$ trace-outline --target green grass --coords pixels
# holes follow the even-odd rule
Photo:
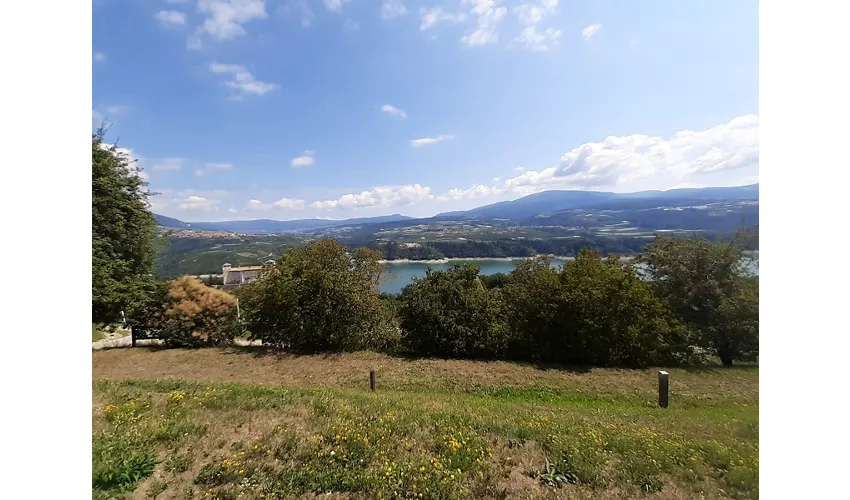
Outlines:
[[[396,387],[388,380],[375,392],[353,387],[283,387],[242,384],[132,381],[94,381],[93,498],[107,498],[136,489],[151,497],[164,493],[210,498],[297,498],[302,494],[347,493],[353,498],[504,498],[515,495],[524,497],[621,498],[665,492],[668,498],[758,498],[758,401],[749,397],[672,400],[670,408],[662,409],[629,391],[618,393],[609,387],[602,397],[585,388],[534,386],[519,387],[479,386],[456,392],[449,387]],[[743,380],[758,384],[751,368]],[[705,377],[726,376],[708,372]]]
[[[102,331],[102,326],[96,325],[97,324],[92,324],[92,342],[96,342],[105,338],[105,334]]]

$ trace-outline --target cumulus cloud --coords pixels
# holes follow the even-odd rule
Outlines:
[[[463,0],[461,5],[471,5],[471,13],[477,16],[476,27],[462,36],[461,43],[469,47],[474,47],[484,45],[494,44],[498,42],[499,36],[497,29],[498,25],[503,21],[507,11],[507,7],[496,7],[496,0]]]
[[[184,13],[178,11],[168,10],[161,10],[155,15],[155,19],[165,26],[172,25],[185,25],[186,17]]]
[[[292,159],[291,161],[291,165],[293,168],[297,168],[309,166],[313,165],[315,162],[314,155],[314,151],[310,150],[306,150],[302,155]]]
[[[413,185],[376,187],[371,190],[352,194],[346,194],[335,200],[316,201],[310,204],[310,208],[329,210],[339,209],[346,210],[369,207],[383,207],[407,205],[434,198],[430,193],[430,186]]]
[[[279,88],[278,84],[269,83],[256,80],[254,76],[242,65],[228,64],[221,64],[213,61],[209,66],[210,71],[217,74],[226,74],[231,75],[231,79],[225,82],[226,86],[233,89],[237,92],[236,97],[240,98],[246,95],[264,95]]]
[[[406,113],[402,110],[391,105],[386,104],[381,107],[381,111],[385,113],[406,118]]]
[[[601,28],[603,26],[600,24],[594,24],[585,28],[582,32],[582,36],[584,39],[588,39],[595,35]]]
[[[479,184],[465,190],[452,189],[446,193],[437,197],[436,200],[442,202],[454,200],[469,199],[480,197],[490,196],[503,193],[504,191],[502,188],[494,186],[487,186]]]
[[[699,178],[722,172],[743,172],[750,181],[759,166],[758,115],[743,115],[723,124],[702,131],[682,130],[667,138],[637,134],[626,136],[611,136],[602,141],[582,144],[563,154],[558,165],[537,171],[528,170],[517,176],[504,181],[502,188],[507,192],[523,195],[556,187],[579,189],[604,188],[621,190],[636,185],[639,180],[648,185],[644,188],[667,189],[687,182],[701,184]]]
[[[386,0],[382,3],[381,10],[381,18],[387,20],[406,14],[407,10],[401,0]]]
[[[191,211],[210,211],[216,209],[212,201],[202,197],[194,195],[192,195],[185,198],[179,202],[178,207],[180,210]]]
[[[453,135],[446,135],[442,134],[435,137],[428,137],[411,140],[411,146],[416,148],[437,143],[445,140],[449,140],[453,139]]]
[[[305,201],[300,199],[283,198],[271,204],[273,207],[286,210],[299,211],[305,209]]]
[[[420,31],[425,31],[442,22],[456,24],[465,21],[466,16],[463,12],[454,13],[446,12],[440,7],[434,7],[429,9],[421,8],[420,11],[421,20],[420,27]]]
[[[265,0],[198,0],[197,11],[206,16],[203,22],[188,39],[186,47],[196,50],[202,48],[202,35],[208,35],[214,39],[221,41],[230,40],[247,33],[243,25],[255,19],[263,19],[267,17],[265,10]]]
[[[250,199],[246,205],[246,209],[251,210],[264,210],[270,207],[262,202],[262,201],[254,199]]]

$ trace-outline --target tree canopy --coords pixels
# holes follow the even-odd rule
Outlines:
[[[758,279],[752,271],[755,258],[746,251],[751,235],[742,231],[729,242],[713,242],[698,238],[680,238],[658,237],[649,244],[637,260],[645,266],[647,277],[653,282],[658,294],[668,302],[674,311],[696,336],[696,343],[719,357],[724,365],[731,366],[734,360],[754,359],[758,354]]]
[[[149,209],[147,184],[130,158],[115,146],[104,143],[105,128],[100,128],[92,137],[92,318],[94,322],[114,322],[120,317],[120,312],[135,302],[143,300],[150,283],[155,254],[154,243],[157,225]]]

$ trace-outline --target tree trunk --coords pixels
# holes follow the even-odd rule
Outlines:
[[[731,355],[725,354],[727,355],[721,354],[720,357],[723,366],[725,367],[729,367],[733,366],[733,359]]]

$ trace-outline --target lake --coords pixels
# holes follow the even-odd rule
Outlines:
[[[455,264],[467,262],[475,265],[481,268],[481,275],[487,275],[501,273],[509,274],[517,264],[524,261],[524,259],[500,260],[476,259],[467,260],[454,260],[447,262],[432,263],[418,262],[389,262],[384,264],[384,268],[395,276],[385,281],[381,287],[381,292],[394,293],[400,293],[405,286],[411,283],[413,277],[424,277],[427,269],[430,267],[435,270],[448,270]],[[552,258],[552,266],[559,266],[563,264],[564,260]]]
[[[413,277],[424,277],[429,266],[435,270],[447,270],[455,264],[467,262],[480,267],[482,276],[499,273],[509,274],[519,262],[523,262],[525,259],[498,260],[480,259],[466,259],[464,260],[454,260],[446,262],[388,262],[383,265],[385,269],[394,275],[382,284],[380,291],[390,293],[400,293],[405,286],[411,283]],[[553,267],[561,266],[565,259],[552,258],[551,262]],[[758,275],[758,267],[754,265],[753,272]]]

